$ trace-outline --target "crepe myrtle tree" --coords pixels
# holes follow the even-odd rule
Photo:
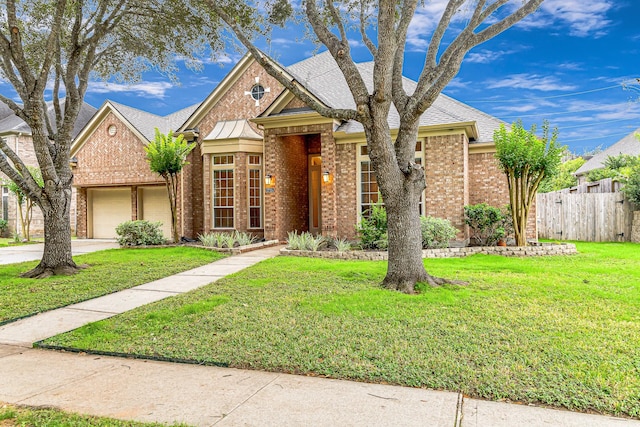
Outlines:
[[[415,282],[427,282],[432,285],[442,284],[448,280],[431,276],[426,272],[422,262],[419,204],[420,196],[425,187],[424,168],[414,162],[414,150],[420,117],[457,73],[466,54],[472,49],[511,27],[536,10],[543,0],[514,1],[508,0],[480,1],[452,0],[447,2],[425,50],[425,58],[415,91],[408,93],[403,86],[404,61],[410,24],[416,12],[424,3],[418,0],[303,0],[298,11],[288,0],[240,3],[226,0],[201,0],[210,13],[212,22],[224,21],[238,39],[271,76],[321,115],[343,121],[354,120],[363,125],[370,158],[388,214],[388,267],[383,287],[409,293],[415,292]],[[330,108],[307,93],[255,46],[255,34],[267,34],[271,25],[281,25],[296,12],[321,44],[325,45],[344,76],[355,104],[353,109]],[[351,48],[354,29],[359,34],[362,42],[369,50],[374,62],[373,81],[368,82],[360,73],[351,55]],[[400,120],[396,139],[391,139],[388,115],[392,106],[398,111]]]
[[[566,147],[557,145],[557,129],[551,131],[547,122],[542,125],[543,134],[541,138],[536,135],[536,128],[534,124],[529,132],[524,129],[521,122],[516,122],[511,127],[509,131],[503,124],[494,133],[494,140],[496,147],[496,158],[501,169],[507,177],[512,218],[516,244],[518,246],[526,246],[527,242],[526,237],[527,223],[530,209],[535,199],[539,186],[545,177],[555,175],[561,162],[561,157]]]
[[[145,148],[146,158],[149,163],[151,171],[160,175],[165,181],[168,194],[172,221],[171,226],[173,242],[178,242],[177,211],[178,177],[184,166],[187,163],[186,159],[188,155],[195,147],[195,143],[190,144],[184,139],[184,135],[180,134],[174,140],[172,130],[165,135],[155,128],[155,138]]]
[[[54,2],[47,0],[16,1],[5,0],[0,15],[0,78],[12,85],[21,102],[16,102],[4,92],[0,99],[30,127],[35,155],[45,184],[41,187],[26,170],[23,160],[0,138],[0,169],[43,211],[45,243],[42,259],[35,269],[25,273],[23,277],[44,277],[54,274],[72,274],[78,268],[72,259],[70,220],[72,173],[69,160],[73,129],[91,78],[113,78],[119,81],[137,81],[142,71],[152,68],[174,77],[177,58],[184,59],[187,66],[197,66],[199,57],[210,45],[216,52],[221,43],[214,24],[205,25],[199,14],[193,12],[189,0],[59,0]],[[194,32],[191,25],[202,28]]]
[[[30,229],[33,213],[33,200],[27,197],[19,186],[12,180],[7,179],[3,181],[8,190],[16,196],[18,212],[18,214],[20,221],[22,236],[26,241],[30,241]],[[41,172],[38,168],[32,166],[28,166],[27,169],[37,184],[42,188],[44,185]]]

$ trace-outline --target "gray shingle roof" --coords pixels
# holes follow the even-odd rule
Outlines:
[[[328,51],[322,53],[287,67],[287,71],[321,101],[329,107],[354,109],[355,105],[348,86],[342,73]],[[488,142],[493,140],[493,133],[500,125],[507,123],[445,95],[440,94],[434,103],[420,118],[420,126],[476,121],[479,132],[479,142]],[[356,64],[370,92],[373,80],[373,62]],[[339,130],[349,133],[363,132],[362,124],[354,121],[350,121],[341,125]],[[389,116],[389,123],[392,129],[398,128],[400,120],[398,113],[392,106]],[[403,86],[408,93],[413,93],[417,83],[405,77]]]
[[[640,155],[640,142],[635,136],[636,133],[640,133],[640,127],[603,151],[594,155],[591,159],[586,162],[576,171],[575,175],[582,175],[596,169],[600,169],[604,167],[604,162],[608,156],[616,156],[620,154],[626,154],[635,156]]]
[[[166,116],[160,116],[141,110],[112,101],[108,101],[123,117],[149,141],[153,140],[155,136],[155,128],[158,128],[163,134],[178,129],[196,109],[200,105],[198,103],[173,113]]]
[[[3,103],[0,103],[0,132],[22,132],[30,134],[32,129],[21,119],[15,115],[11,109]],[[84,102],[77,117],[72,133],[72,137],[75,137],[96,112],[96,108]],[[51,101],[47,102],[48,110],[48,114],[51,120],[52,125],[55,127],[55,112]],[[64,100],[60,100],[62,106],[64,106]]]

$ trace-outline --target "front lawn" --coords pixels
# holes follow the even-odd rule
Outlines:
[[[56,426],[63,427],[162,427],[167,424],[155,423],[148,423],[120,420],[109,418],[89,416],[66,412],[51,408],[33,408],[24,406],[4,405],[0,404],[0,426],[5,427],[16,427],[20,426],[39,427],[51,427]],[[172,424],[176,427],[186,427],[186,424]]]
[[[76,264],[87,264],[91,266],[72,276],[55,276],[44,279],[23,279],[18,275],[38,265],[36,261],[14,264],[0,265],[0,324],[15,319],[75,303],[139,285],[209,263],[225,256],[218,253],[193,247],[171,247],[167,248],[119,249],[106,250],[74,257]]]
[[[426,270],[436,275],[467,281],[469,285],[425,289],[420,295],[410,296],[378,288],[386,267],[383,262],[339,261],[282,257],[272,259],[188,294],[164,300],[47,340],[45,344],[89,350],[191,360],[203,363],[449,390],[475,397],[540,404],[640,418],[640,246],[632,244],[577,244],[580,255],[521,259],[481,255],[460,259],[425,259]]]

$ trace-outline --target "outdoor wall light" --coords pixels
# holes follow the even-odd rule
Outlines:
[[[330,173],[328,170],[323,172],[322,177],[324,183],[329,183],[330,181],[331,175],[330,177]]]
[[[270,186],[275,184],[275,178],[273,175],[269,174],[265,176],[265,185]]]

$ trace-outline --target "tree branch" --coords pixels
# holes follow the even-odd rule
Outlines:
[[[365,12],[366,4],[365,0],[360,0],[360,31],[363,42],[373,56],[375,57],[377,50],[376,46],[374,45],[372,41],[366,33],[366,29],[367,15]]]

